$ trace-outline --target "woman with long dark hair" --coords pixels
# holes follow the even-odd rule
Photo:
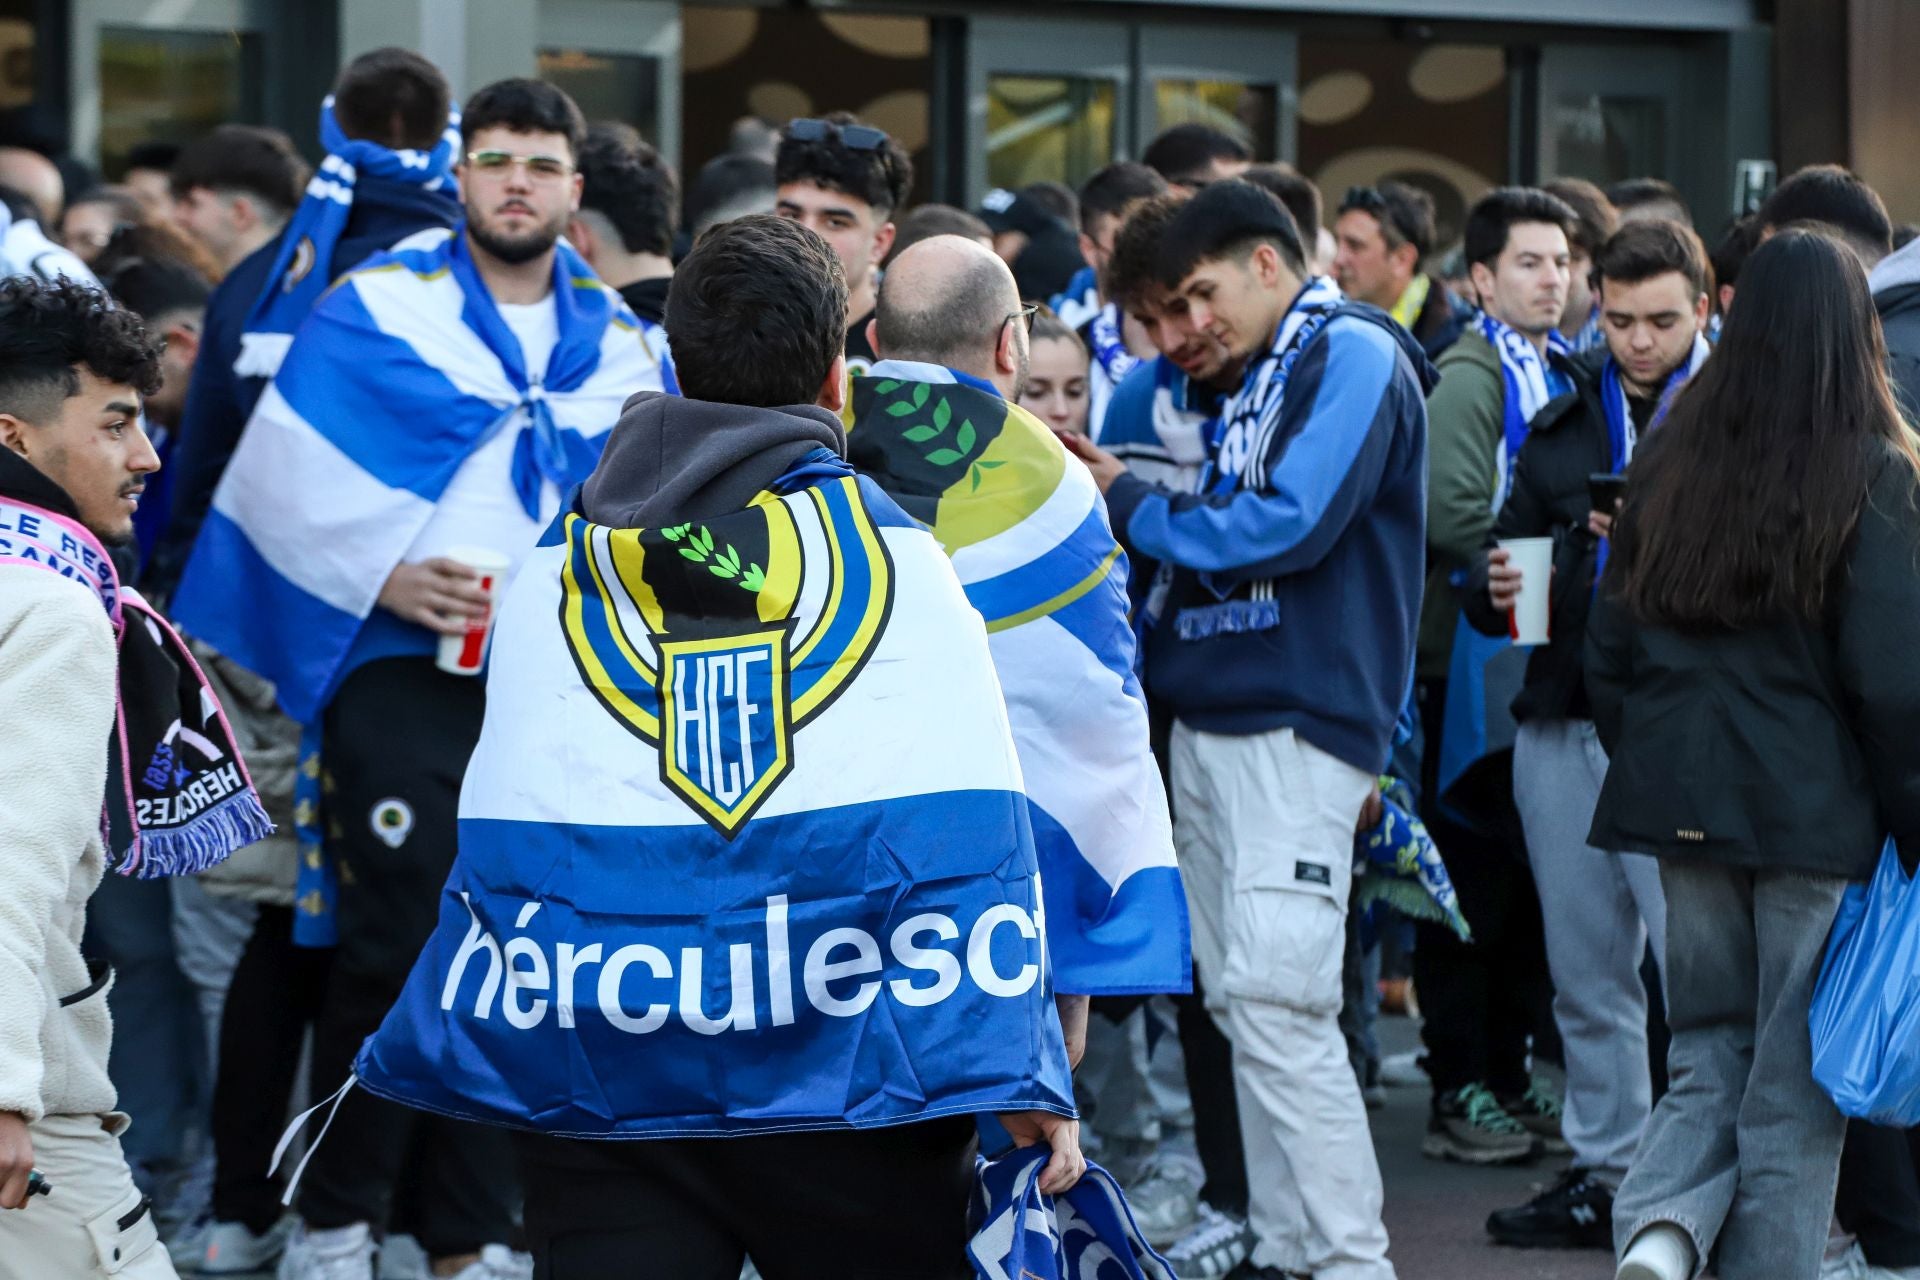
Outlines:
[[[1814,230],[1787,229],[1748,259],[1720,344],[1636,456],[1588,640],[1587,678],[1597,726],[1612,759],[1590,837],[1596,847],[1656,854],[1670,911],[1666,961],[1672,1090],[1661,1100],[1614,1206],[1620,1280],[1691,1280],[1716,1248],[1722,1280],[1814,1280],[1820,1270],[1845,1121],[1812,1078],[1808,1009],[1826,938],[1846,883],[1869,878],[1887,834],[1920,853],[1920,456],[1889,391],[1882,338],[1861,266],[1848,250]]]

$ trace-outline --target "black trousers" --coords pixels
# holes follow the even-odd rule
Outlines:
[[[397,658],[366,664],[347,678],[326,712],[322,759],[333,786],[326,799],[330,845],[340,858],[339,943],[315,1033],[313,1072],[316,1094],[330,1091],[348,1078],[355,1055],[391,1009],[438,918],[439,900],[455,856],[459,787],[483,721],[484,691],[481,681],[442,673],[427,658]],[[387,1227],[405,1172],[411,1225],[430,1256],[440,1258],[475,1252],[484,1244],[509,1241],[519,1194],[511,1139],[504,1130],[432,1116],[354,1091],[341,1104],[304,1177],[297,1206],[304,1221],[318,1229],[368,1222],[377,1230]]]
[[[1899,1269],[1920,1266],[1920,1129],[1890,1129],[1853,1120],[1849,1124],[1841,1163],[1835,1212],[1843,1228],[1855,1235],[1868,1261],[1877,1268]]]
[[[281,1217],[280,1186],[267,1172],[279,1133],[285,1127],[306,1033],[321,1009],[333,950],[298,947],[293,944],[293,910],[287,907],[262,906],[229,986],[220,1031],[219,1065],[212,1103],[211,1129],[216,1161],[212,1211],[216,1220],[240,1222],[257,1235],[265,1232]]]
[[[1240,1217],[1247,1216],[1249,1204],[1248,1178],[1238,1110],[1231,1042],[1205,1007],[1201,973],[1195,966],[1192,994],[1174,996],[1178,1029],[1194,1116],[1195,1142],[1204,1177],[1199,1197],[1218,1211]]]
[[[1419,687],[1420,709],[1426,744],[1422,800],[1423,817],[1447,867],[1474,940],[1463,944],[1445,925],[1418,920],[1412,970],[1422,1013],[1427,1068],[1436,1095],[1450,1094],[1471,1083],[1483,1083],[1503,1096],[1524,1092],[1530,1083],[1527,1062],[1530,1040],[1541,1057],[1555,1057],[1558,1042],[1551,1015],[1552,994],[1539,900],[1516,822],[1490,816],[1486,832],[1452,820],[1438,802],[1436,779],[1445,684],[1433,681]]]
[[[974,1273],[965,1253],[976,1141],[974,1121],[963,1116],[872,1130],[811,1132],[730,1138],[595,1141],[516,1134],[527,1187],[526,1230],[538,1280],[736,1280],[748,1255],[766,1280],[968,1280]]]

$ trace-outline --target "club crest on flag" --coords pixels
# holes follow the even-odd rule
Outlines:
[[[744,822],[792,767],[787,632],[783,629],[714,640],[664,641],[659,645],[664,666],[663,727],[660,756],[663,781],[724,833],[730,834]]]
[[[562,573],[561,618],[568,647],[580,674],[603,708],[638,738],[657,749],[662,782],[729,840],[792,770],[795,732],[828,706],[865,664],[884,630],[893,595],[891,562],[855,483],[849,479],[782,497],[766,494],[745,509],[718,519],[651,530],[607,528],[570,513],[562,523],[568,551]]]

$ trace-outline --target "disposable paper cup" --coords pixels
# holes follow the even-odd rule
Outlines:
[[[478,587],[489,595],[489,602],[483,615],[469,620],[465,632],[455,635],[442,635],[436,662],[440,669],[451,674],[471,676],[482,670],[502,579],[511,563],[506,556],[490,549],[472,546],[459,546],[444,552],[445,558],[464,564],[479,575]]]
[[[1510,615],[1510,636],[1517,646],[1538,646],[1549,642],[1549,602],[1552,565],[1553,540],[1550,536],[1502,540],[1498,545],[1509,553],[1511,565],[1522,573],[1521,589]]]

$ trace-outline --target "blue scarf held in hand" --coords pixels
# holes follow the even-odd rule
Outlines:
[[[978,1280],[1175,1280],[1174,1270],[1151,1248],[1140,1231],[1116,1179],[1092,1162],[1079,1182],[1062,1196],[1044,1195],[1038,1189],[1040,1173],[1052,1153],[1046,1146],[1036,1146],[1013,1151],[993,1161],[979,1160],[971,1222],[974,1233],[967,1249]]]

